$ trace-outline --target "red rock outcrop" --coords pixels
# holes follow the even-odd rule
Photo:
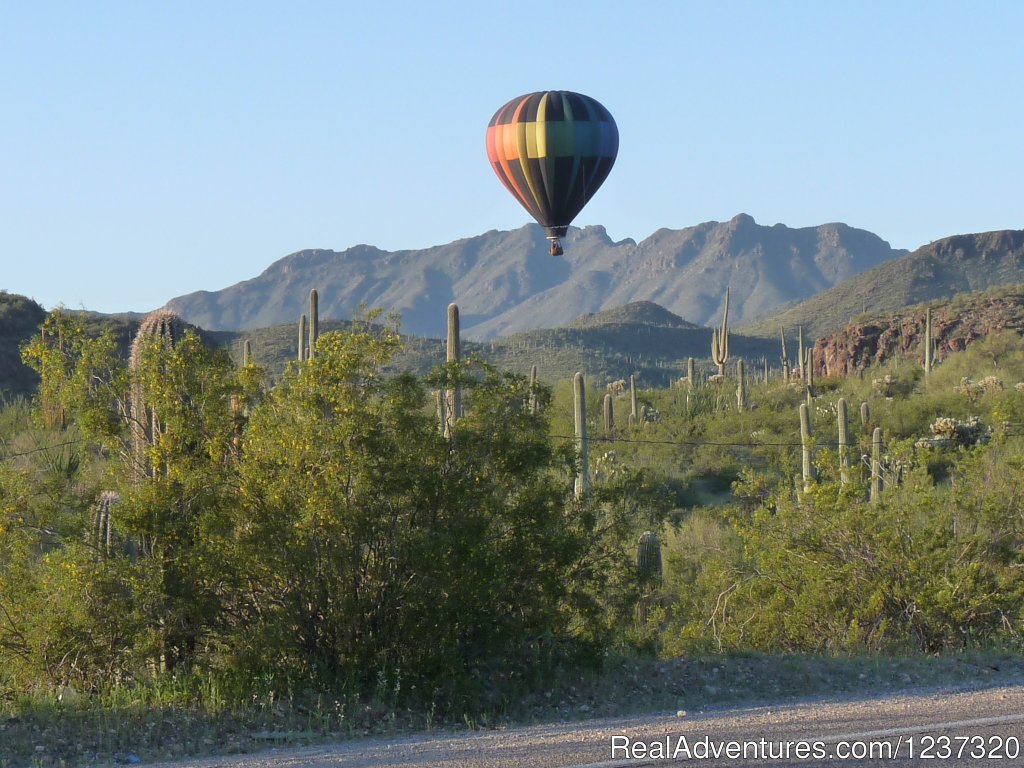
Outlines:
[[[815,375],[849,375],[897,356],[915,355],[924,363],[925,306],[910,308],[906,313],[848,325],[837,333],[818,339],[814,345]],[[939,359],[950,353],[963,350],[973,342],[1004,330],[1024,332],[1024,285],[1011,289],[958,297],[942,304],[932,306],[932,331]]]

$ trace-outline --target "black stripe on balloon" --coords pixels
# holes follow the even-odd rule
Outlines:
[[[534,215],[543,226],[550,226],[551,212],[550,196],[546,182],[547,164],[545,158],[529,158],[527,162],[536,192],[534,193],[538,213]]]

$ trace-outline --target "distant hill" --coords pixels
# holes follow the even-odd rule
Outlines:
[[[614,243],[600,226],[569,230],[564,257],[550,258],[542,230],[533,224],[510,232],[495,231],[427,249],[389,252],[364,244],[343,251],[305,250],[280,259],[258,276],[219,291],[193,293],[170,300],[166,306],[204,329],[235,330],[295,322],[306,309],[309,289],[318,288],[321,317],[349,319],[360,304],[400,313],[404,331],[418,335],[443,336],[446,304],[456,300],[462,310],[463,332],[467,338],[485,340],[532,329],[564,326],[580,316],[640,301],[653,301],[692,323],[707,324],[720,316],[727,286],[732,288],[732,319],[737,323],[762,315],[787,302],[802,300],[864,270],[905,254],[871,233],[836,223],[797,229],[778,224],[766,228],[743,213],[724,223],[710,222],[680,230],[661,229],[640,243],[627,239]]]
[[[876,266],[777,314],[758,320],[743,328],[745,332],[757,335],[777,334],[780,326],[791,328],[802,325],[811,339],[835,332],[858,317],[870,317],[897,311],[904,307],[931,300],[944,299],[960,294],[1024,282],[1024,230],[1012,230],[954,236],[935,241],[901,258]]]
[[[23,296],[0,290],[0,398],[5,397],[31,394],[39,382],[35,372],[22,363],[20,353],[20,346],[36,333],[46,314],[42,306],[33,300]]]

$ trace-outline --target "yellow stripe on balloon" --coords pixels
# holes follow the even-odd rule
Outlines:
[[[533,177],[532,169],[530,165],[528,146],[528,123],[519,123],[517,127],[517,138],[518,158],[520,165],[530,191],[536,205],[540,206],[541,195],[538,189],[537,182]]]
[[[542,158],[547,156],[546,112],[546,109],[549,96],[546,92],[541,98],[538,106],[536,118],[536,157]]]

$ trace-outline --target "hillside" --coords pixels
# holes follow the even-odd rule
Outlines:
[[[0,397],[24,395],[31,394],[38,382],[38,378],[32,370],[22,364],[20,354],[20,345],[34,334],[45,317],[45,310],[35,301],[26,297],[0,290]]]
[[[780,325],[790,329],[801,324],[812,339],[836,331],[860,316],[870,317],[888,313],[922,302],[949,298],[959,294],[1024,282],[1024,229],[952,236],[933,242],[901,258],[876,266],[777,314],[763,318],[744,327],[743,331],[756,335],[777,335]]]
[[[736,323],[762,315],[788,302],[806,298],[868,268],[903,255],[875,235],[839,223],[796,229],[777,224],[768,228],[741,214],[724,223],[710,222],[679,230],[662,229],[639,243],[629,240],[614,242],[600,226],[569,230],[564,258],[550,258],[542,231],[532,224],[510,232],[494,231],[429,249],[389,252],[364,244],[341,252],[307,249],[278,260],[258,276],[216,292],[202,291],[172,299],[166,306],[200,327],[224,330],[263,327],[294,322],[305,309],[309,289],[319,289],[321,317],[350,318],[361,304],[399,313],[406,333],[443,336],[445,306],[454,300],[461,306],[464,336],[481,341],[532,329],[560,327],[583,315],[639,301],[653,301],[692,323],[707,324],[719,316],[727,287],[732,286],[732,314]]]
[[[850,374],[904,355],[915,355],[923,361],[926,308],[932,309],[932,332],[938,360],[965,349],[975,342],[1003,331],[1024,332],[1024,283],[970,294],[961,294],[948,301],[921,304],[903,309],[899,312],[860,320],[817,340],[815,346],[816,371],[823,374]]]

